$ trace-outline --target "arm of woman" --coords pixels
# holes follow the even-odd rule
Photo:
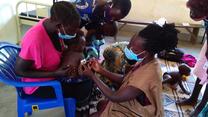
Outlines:
[[[32,67],[34,63],[34,61],[30,60],[25,60],[20,57],[17,57],[15,68],[15,73],[20,76],[23,77],[38,78],[42,77],[41,78],[53,77],[57,77],[66,76],[68,71],[69,71],[69,67],[57,69],[56,71],[50,71],[52,72],[47,71],[35,70],[32,69]]]
[[[120,85],[122,84],[123,79],[123,75],[115,73],[113,73],[103,68],[102,69],[99,73],[107,78],[111,81]]]
[[[95,59],[91,61],[91,66],[93,70],[106,77],[111,81],[120,85],[122,84],[123,79],[123,75],[115,73],[110,72],[102,67],[97,60],[95,60]]]
[[[102,92],[107,98],[113,102],[121,102],[128,101],[134,99],[140,94],[142,93],[141,90],[138,89],[132,86],[128,86],[124,88],[122,88],[118,91],[114,92],[108,87],[100,80],[97,78],[95,77],[97,76],[93,76],[92,78],[93,80]]]
[[[139,90],[139,89],[132,86],[128,86],[124,88],[122,88],[118,91],[117,92],[113,92],[110,88],[105,85],[100,79],[96,77],[90,69],[90,68],[84,65],[83,68],[84,66],[83,74],[90,78],[95,82],[98,87],[108,99],[114,102],[122,102],[130,100],[135,98],[141,93],[143,92]]]

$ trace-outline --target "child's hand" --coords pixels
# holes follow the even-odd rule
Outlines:
[[[67,76],[69,72],[71,69],[70,65],[66,65],[68,66],[62,67],[60,68],[55,71],[54,72],[54,76],[58,77],[62,77]]]

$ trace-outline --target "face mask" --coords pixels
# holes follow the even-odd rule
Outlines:
[[[62,25],[62,28],[65,34],[62,34],[58,28],[59,33],[58,34],[59,38],[66,40],[69,40],[76,37],[76,33],[73,35],[66,34],[64,27]]]
[[[105,44],[105,40],[104,39],[100,39],[102,40],[96,38],[96,36],[92,36],[92,41],[93,39],[92,44],[94,46],[100,46]]]
[[[126,56],[125,58],[126,62],[130,65],[134,65],[137,61],[133,60],[129,60]]]
[[[141,54],[145,51],[143,51],[137,55],[138,54],[135,54],[132,50],[127,48],[128,47],[125,47],[124,52],[124,53],[127,58],[127,59],[132,60],[139,62],[142,62],[144,58],[140,58],[137,56]]]

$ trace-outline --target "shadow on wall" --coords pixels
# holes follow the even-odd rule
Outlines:
[[[7,1],[0,1],[0,41],[5,41],[13,43],[16,43],[17,33],[16,22],[14,8],[12,4],[15,4],[10,1],[6,2]]]

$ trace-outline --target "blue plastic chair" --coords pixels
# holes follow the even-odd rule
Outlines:
[[[21,82],[21,78],[16,76],[14,70],[14,66],[16,61],[16,57],[17,57],[21,47],[7,43],[0,43],[0,82],[2,82],[6,84],[11,85],[15,87],[17,92],[17,107],[18,117],[24,117],[24,113],[28,113],[28,115],[31,115],[33,111],[35,111],[52,108],[57,107],[61,107],[65,105],[65,113],[66,117],[75,117],[76,103],[75,99],[71,98],[64,99],[62,94],[62,90],[60,82],[56,81],[38,82]],[[37,98],[29,96],[25,96],[22,87],[30,87],[33,86],[49,86],[53,87],[56,94],[56,98],[44,99]]]

